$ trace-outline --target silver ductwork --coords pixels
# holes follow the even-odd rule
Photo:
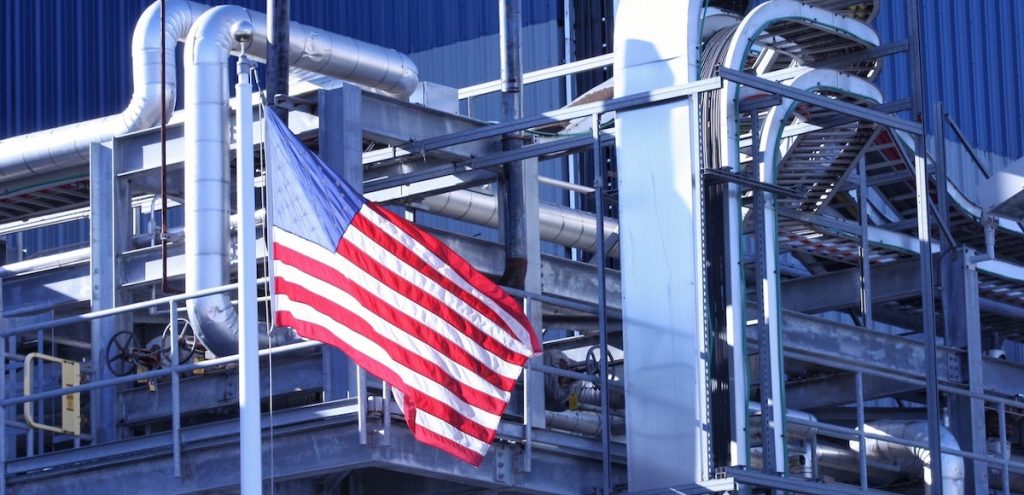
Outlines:
[[[267,52],[266,18],[264,14],[233,6],[219,6],[209,10],[197,20],[186,41],[185,60],[185,214],[186,291],[190,292],[223,285],[229,282],[230,236],[228,222],[230,201],[228,91],[228,56],[240,48],[229,32],[233,24],[244,21],[254,26],[253,40],[246,53],[256,59],[265,59]],[[418,82],[417,67],[407,56],[395,51],[296,23],[290,23],[289,66],[373,87],[393,96],[404,98],[413,92]],[[189,300],[188,311],[195,331],[209,350],[218,356],[237,353],[238,316],[227,294]]]
[[[541,203],[539,209],[540,236],[542,240],[591,252],[595,251],[597,243],[597,228],[594,214],[556,205]],[[421,199],[414,205],[435,214],[472,223],[496,228],[499,224],[498,199],[492,195],[464,190],[458,190]],[[620,231],[617,219],[606,217],[604,223],[606,239]],[[616,245],[609,250],[609,255],[617,255],[618,250]]]
[[[868,459],[893,462],[905,472],[923,468],[923,473],[926,484],[931,484],[929,464],[931,455],[929,448],[912,446],[870,438],[864,440]],[[865,431],[878,435],[886,435],[901,439],[924,443],[928,443],[928,422],[921,421],[880,420],[865,425]],[[948,454],[941,454],[942,494],[965,494],[965,485],[964,481],[965,471],[963,457]],[[959,444],[950,431],[943,427],[940,431],[940,444],[942,448],[960,450]],[[860,445],[858,440],[850,440],[850,448],[855,451],[859,450]]]
[[[123,113],[14,137],[0,141],[0,181],[9,181],[34,175],[45,174],[88,162],[90,144],[109,140],[114,136],[151,127],[159,123],[161,113],[160,84],[161,41],[160,36],[160,1],[148,7],[137,22],[132,41],[133,97]],[[184,0],[166,0],[166,99],[163,103],[168,109],[167,116],[173,112],[177,90],[175,56],[177,42],[184,39],[196,19],[210,7]]]

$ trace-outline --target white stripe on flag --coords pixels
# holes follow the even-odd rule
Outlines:
[[[295,318],[326,329],[337,337],[368,357],[387,367],[396,373],[410,389],[408,393],[417,392],[446,404],[468,420],[472,421],[489,430],[495,430],[501,417],[467,403],[450,392],[447,388],[392,359],[380,345],[364,337],[307,304],[291,300],[287,295],[277,294],[275,303],[278,311],[286,311],[292,314]]]
[[[468,435],[447,422],[422,410],[417,410],[415,420],[417,426],[431,431],[458,444],[471,451],[483,456],[490,445],[470,435]]]
[[[370,209],[364,206],[360,212],[364,217],[397,241],[404,245],[437,271],[461,288],[476,297],[494,311],[514,333],[520,342],[521,354],[532,357],[533,353],[530,343],[532,341],[530,331],[522,326],[516,319],[512,317],[499,305],[478,290],[447,264],[424,246],[404,233],[400,228]]]
[[[507,402],[511,393],[502,390],[483,378],[475,372],[454,361],[426,343],[395,326],[364,306],[349,293],[331,284],[304,272],[301,268],[290,266],[278,260],[274,262],[275,275],[300,286],[331,301],[335,304],[353,313],[365,321],[383,338],[437,365],[452,378],[481,392]]]
[[[521,372],[521,367],[506,361],[492,353],[468,336],[464,334],[442,318],[368,274],[345,257],[337,253],[328,251],[317,244],[282,230],[277,230],[274,237],[276,242],[332,268],[341,275],[346,277],[382,299],[395,309],[433,330],[447,340],[458,346],[497,374],[515,380]],[[394,258],[391,254],[383,251],[376,253],[366,253],[376,258]],[[503,330],[498,329],[507,337]]]

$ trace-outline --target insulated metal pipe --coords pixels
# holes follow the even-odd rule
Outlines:
[[[219,6],[209,10],[197,20],[186,41],[185,58],[186,99],[185,104],[185,219],[186,291],[190,292],[226,284],[229,280],[230,239],[228,227],[229,209],[229,162],[227,154],[229,137],[228,100],[228,56],[240,48],[229,30],[237,22],[249,22],[253,27],[252,43],[245,51],[254,58],[265,59],[267,51],[266,19],[263,14],[235,6]],[[405,97],[412,93],[418,81],[415,63],[399,52],[296,23],[290,23],[289,65],[305,70],[373,87],[395,96]],[[238,314],[226,294],[188,300],[189,315],[197,335],[212,353],[221,356],[237,353]]]
[[[556,205],[541,203],[539,207],[540,235],[543,240],[566,246],[593,252],[597,249],[596,222],[594,214]],[[414,205],[432,213],[451,218],[496,228],[499,224],[498,199],[492,195],[464,190],[459,190],[423,198]],[[616,219],[605,217],[605,239],[619,232],[619,225]],[[611,248],[608,255],[617,255],[619,249]]]
[[[46,174],[88,162],[90,144],[109,140],[114,136],[151,127],[160,121],[161,107],[165,107],[168,116],[173,111],[177,91],[175,63],[175,49],[178,41],[184,40],[194,22],[209,6],[185,0],[165,0],[166,29],[165,50],[161,50],[160,1],[154,2],[143,13],[136,24],[132,40],[132,69],[133,95],[127,107],[118,114],[14,137],[0,141],[0,181],[9,181],[40,174]],[[166,97],[161,104],[160,90],[161,54],[166,58]]]
[[[932,487],[934,482],[931,478],[931,471],[929,467],[932,458],[931,449],[869,438],[865,442],[868,458],[894,462],[900,467],[908,470],[911,466],[923,469],[925,482]],[[897,438],[923,443],[929,443],[929,425],[927,421],[881,420],[865,425],[865,430],[871,433],[887,435]],[[961,495],[965,493],[964,482],[964,458],[949,454],[941,454],[941,492],[945,495]],[[941,426],[939,436],[941,448],[960,450],[960,446],[950,431]],[[850,440],[850,448],[857,452],[860,446],[858,441]]]

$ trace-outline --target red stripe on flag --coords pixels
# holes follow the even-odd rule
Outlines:
[[[443,301],[378,263],[369,255],[347,240],[342,239],[338,247],[338,252],[379,281],[397,292],[409,298],[423,308],[432,312],[460,332],[476,341],[487,350],[504,361],[520,366],[524,364],[528,357],[504,346],[499,340],[493,338],[471,321],[468,320]],[[461,300],[475,309],[474,300],[467,300],[460,297]],[[391,254],[400,257],[400,253],[392,251]]]
[[[516,381],[497,373],[456,343],[449,340],[430,327],[390,305],[362,286],[350,280],[335,270],[319,261],[306,256],[286,246],[275,243],[275,258],[289,265],[299,267],[307,273],[315,273],[317,278],[329,284],[340,288],[344,285],[345,291],[361,302],[366,307],[385,320],[473,371],[495,385],[507,391],[514,387]],[[455,315],[467,328],[463,333],[471,338],[498,359],[521,367],[525,362],[526,358],[505,348],[468,322]],[[431,301],[451,313],[443,303],[422,292],[418,287],[409,284],[406,290],[397,290],[426,309]],[[371,267],[363,267],[366,271],[379,279]],[[451,324],[453,319],[438,315]],[[359,262],[352,261],[357,265],[362,266]]]
[[[375,203],[368,202],[364,205],[386,219],[410,237],[414,239],[443,261],[451,266],[454,271],[478,290],[499,305],[526,330],[530,337],[530,347],[536,352],[540,352],[541,348],[535,334],[520,305],[499,286],[479,272],[470,264],[446,245],[435,238],[427,234],[414,225]],[[353,225],[358,225],[365,221],[359,214],[353,218]],[[431,278],[440,277],[439,283],[452,283],[446,278],[435,273]]]
[[[484,457],[447,437],[440,435],[433,431],[426,428],[422,428],[415,424],[415,415],[411,415],[407,421],[415,439],[426,444],[442,450],[457,458],[474,466],[479,466],[483,460]],[[410,411],[415,411],[416,407],[407,399],[406,401],[405,410]]]
[[[504,410],[506,405],[505,401],[482,392],[462,382],[447,372],[443,366],[397,344],[375,329],[361,317],[323,297],[298,285],[278,278],[276,284],[280,291],[294,301],[306,304],[380,346],[396,361],[425,377],[439,384],[467,403],[493,414],[500,415]]]
[[[437,399],[429,396],[410,386],[394,371],[382,363],[360,352],[350,344],[336,336],[327,329],[299,318],[287,311],[277,311],[275,316],[280,325],[292,327],[301,335],[339,348],[357,364],[373,375],[397,387],[406,395],[406,402],[412,399],[415,407],[439,418],[466,434],[486,443],[491,443],[497,430],[487,428],[465,417],[452,407]],[[422,430],[413,422],[416,413],[406,410],[407,422],[411,430]],[[444,449],[454,455],[458,453]]]

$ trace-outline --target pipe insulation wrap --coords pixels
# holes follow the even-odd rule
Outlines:
[[[595,214],[557,205],[540,203],[539,210],[540,236],[542,240],[591,252],[596,251],[597,241],[597,228]],[[413,205],[435,214],[480,225],[497,228],[499,222],[498,199],[493,195],[465,190],[454,191],[420,199]],[[605,217],[605,239],[619,231],[618,219]],[[618,249],[609,249],[609,255],[617,255]]]
[[[160,2],[155,2],[144,11],[137,23],[131,40],[133,96],[124,111],[118,114],[14,137],[0,141],[0,180],[7,181],[53,172],[72,166],[86,163],[89,159],[89,148],[92,143],[107,141],[115,136],[151,127],[159,123],[161,111],[160,84],[161,41],[160,36]],[[166,0],[166,99],[163,103],[168,109],[167,116],[173,112],[177,91],[175,64],[175,49],[177,42],[183,40],[198,17],[210,7],[185,0]]]
[[[903,470],[923,465],[923,473],[925,482],[930,485],[934,481],[930,479],[931,472],[929,468],[931,453],[928,448],[911,446],[867,437],[865,443],[866,453],[869,458],[894,462]],[[875,434],[886,435],[901,439],[924,443],[928,443],[928,422],[921,421],[879,420],[865,425],[865,431]],[[964,461],[962,457],[949,454],[941,454],[942,471],[942,494],[965,494],[964,480],[965,476]],[[940,430],[940,444],[942,448],[961,450],[958,442],[949,430],[943,427]],[[850,440],[850,448],[857,452],[860,446],[858,440]]]
[[[245,53],[253,58],[264,60],[268,50],[265,14],[235,6],[218,6],[210,9],[199,18],[189,33],[185,48],[185,215],[186,291],[191,292],[229,283],[230,242],[229,227],[230,183],[228,149],[230,138],[228,79],[228,57],[241,48],[231,34],[231,27],[237,22],[249,22],[253,27],[253,38]],[[292,22],[290,26],[289,63],[292,67],[369,86],[403,99],[413,92],[418,82],[417,67],[407,56],[399,52]],[[196,334],[211,352],[219,356],[237,353],[238,314],[226,293],[189,300],[187,306]]]

